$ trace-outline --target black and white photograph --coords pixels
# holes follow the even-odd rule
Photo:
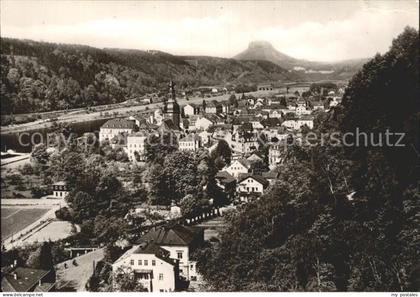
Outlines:
[[[228,296],[235,292],[275,292],[290,295],[328,293],[394,297],[419,297],[420,285],[420,146],[419,0],[139,1],[96,0],[0,0],[1,221],[1,292],[4,297],[42,297],[71,292],[84,296],[108,293],[123,296],[145,293],[222,293]]]

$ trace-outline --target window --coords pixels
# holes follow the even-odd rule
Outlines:
[[[148,260],[144,260],[144,265],[147,266],[148,266]]]
[[[156,265],[156,261],[154,260],[152,260],[152,266],[155,266]]]
[[[178,251],[177,253],[177,257],[178,259],[182,259],[183,258],[183,254],[182,251]]]
[[[130,265],[134,265],[134,260],[130,260]]]
[[[138,265],[141,266],[142,264],[142,260],[138,260]]]
[[[159,275],[159,279],[160,281],[163,280],[163,273],[160,273]]]

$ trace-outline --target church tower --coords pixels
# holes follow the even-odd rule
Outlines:
[[[180,107],[176,101],[175,88],[175,83],[171,80],[169,84],[169,98],[166,102],[164,106],[164,118],[172,120],[173,124],[179,129],[180,125]]]

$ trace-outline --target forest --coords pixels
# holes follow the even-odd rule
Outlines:
[[[233,213],[227,218],[228,226],[219,241],[207,242],[207,247],[197,252],[198,268],[210,286],[210,290],[225,291],[418,291],[420,287],[420,271],[419,256],[420,236],[419,147],[419,125],[420,115],[418,30],[407,28],[393,42],[388,52],[382,55],[378,54],[370,61],[352,78],[344,95],[342,104],[329,113],[322,114],[317,118],[314,130],[317,134],[337,132],[342,135],[357,128],[366,133],[376,135],[387,130],[404,133],[403,147],[383,145],[352,146],[322,145],[304,147],[292,146],[285,162],[278,167],[279,177],[274,187],[258,200],[246,205],[239,213]]]
[[[167,92],[167,82],[171,79],[177,81],[179,90],[190,90],[194,87],[231,84],[235,85],[252,84],[269,81],[298,81],[302,79],[296,74],[290,72],[268,61],[240,61],[215,57],[175,56],[159,51],[150,51],[111,49],[99,49],[87,46],[49,43],[5,38],[1,38],[1,79],[0,90],[2,114],[18,114],[86,107],[120,102],[131,99],[136,99],[147,94]]]

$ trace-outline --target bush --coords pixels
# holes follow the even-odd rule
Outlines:
[[[23,179],[21,175],[14,173],[16,174],[11,174],[7,176],[6,175],[6,179],[8,179],[10,184],[13,185],[18,185],[23,183]]]
[[[17,185],[16,186],[16,190],[21,191],[25,191],[27,189],[25,185],[26,184],[20,183]]]
[[[34,199],[35,198],[41,198],[41,197],[46,195],[48,194],[46,189],[44,187],[34,186],[31,189],[31,193]]]
[[[30,175],[34,174],[34,170],[31,164],[27,163],[20,168],[20,173],[23,175]]]
[[[61,220],[68,221],[72,221],[72,216],[68,208],[66,207],[62,207],[64,208],[61,208],[55,212],[56,218]]]

